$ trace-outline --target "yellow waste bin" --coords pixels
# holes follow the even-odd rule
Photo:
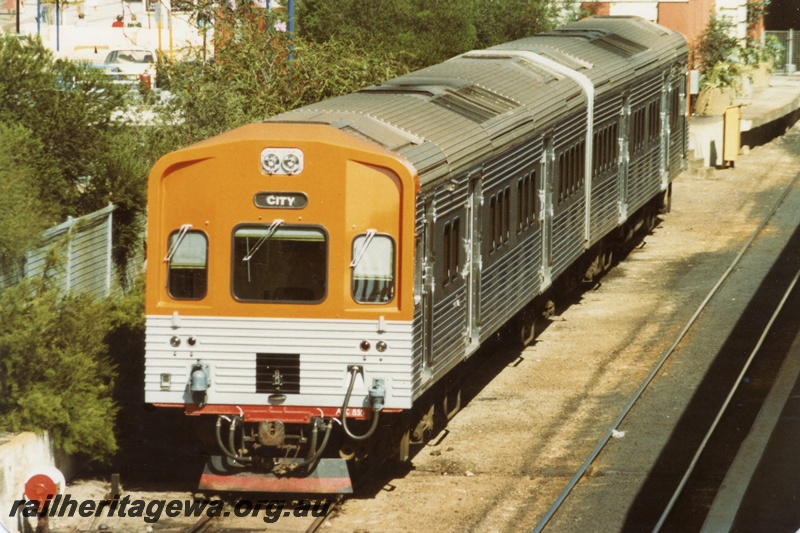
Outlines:
[[[740,126],[741,112],[741,105],[736,105],[727,108],[724,113],[722,167],[733,166],[739,155],[741,144],[741,130]]]

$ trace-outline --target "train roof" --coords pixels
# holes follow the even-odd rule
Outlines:
[[[632,80],[653,71],[662,71],[666,64],[685,63],[688,50],[685,38],[677,33],[636,17],[590,17],[549,32],[507,43],[479,52],[469,52],[446,61],[356,92],[310,105],[273,117],[268,121],[326,123],[357,137],[382,146],[404,157],[416,168],[423,188],[453,173],[467,169],[518,142],[532,132],[546,127],[586,104],[585,92],[569,72],[577,72],[592,83],[598,103],[610,92],[617,93],[628,87]],[[545,65],[529,60],[531,52],[544,60]],[[561,70],[548,67],[547,62],[561,65]]]

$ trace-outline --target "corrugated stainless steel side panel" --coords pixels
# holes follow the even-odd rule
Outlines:
[[[481,341],[485,340],[529,302],[539,294],[541,287],[542,236],[540,227],[534,226],[521,235],[519,241],[501,260],[488,263],[481,273]]]
[[[434,380],[438,379],[464,357],[466,344],[467,284],[460,278],[448,288],[442,286],[437,278],[433,295],[432,361],[431,372]],[[467,175],[462,175],[453,179],[446,185],[440,186],[434,193],[435,217],[434,232],[437,236],[443,232],[439,228],[456,214],[461,217],[463,230],[461,235],[462,241],[466,238],[465,230],[468,226],[465,218],[468,188]],[[437,259],[444,255],[437,252]]]
[[[536,137],[516,146],[490,161],[483,167],[483,190],[490,190],[498,184],[536,169],[542,156],[543,146],[541,136]]]
[[[584,252],[584,232],[586,204],[582,200],[584,196],[582,190],[575,194],[580,197],[575,201],[570,202],[567,207],[556,214],[553,219],[553,254],[552,277],[556,277],[565,271],[568,266]]]
[[[184,403],[192,400],[187,387],[193,365],[200,362],[209,366],[211,384],[208,393],[208,404],[243,405],[269,405],[268,393],[256,393],[256,354],[298,354],[300,363],[300,394],[288,394],[284,405],[337,407],[342,405],[349,381],[347,365],[358,364],[364,367],[364,380],[357,380],[350,406],[361,407],[372,378],[385,379],[387,389],[386,408],[410,408],[411,402],[413,351],[412,322],[385,321],[385,332],[378,332],[378,322],[374,320],[317,320],[181,316],[176,323],[172,316],[151,315],[146,318],[145,401],[151,403]],[[389,346],[383,354],[373,348],[378,340],[383,340]],[[367,339],[373,347],[367,352],[360,351],[359,344]],[[180,346],[174,349],[169,340],[174,336],[182,340]],[[162,389],[162,374],[168,374],[168,390]],[[188,337],[195,337],[198,343],[192,348],[187,342]]]
[[[685,114],[683,110],[685,103],[685,95],[681,100],[681,104],[680,108],[681,112],[677,123],[671,126],[670,132],[669,169],[670,179],[674,178],[683,170],[687,152],[688,152],[688,138]],[[671,89],[673,93],[681,94],[685,94],[685,77],[679,73],[679,78],[671,80]]]
[[[592,183],[591,196],[590,244],[593,244],[616,227],[619,219],[619,202],[620,194],[619,187],[618,168],[615,164],[613,169],[595,178]],[[599,103],[595,110],[594,130],[599,131],[608,126],[619,122],[623,104],[623,99],[621,95],[615,95]],[[617,139],[613,139],[614,144],[618,143]]]
[[[651,147],[633,159],[630,167],[628,189],[628,213],[632,213],[646,204],[648,200],[657,194],[661,188],[661,174],[660,169],[661,155],[661,147],[660,144]]]
[[[481,329],[482,340],[488,337],[539,293],[541,286],[542,239],[541,228],[536,224],[518,234],[515,227],[511,228],[510,249],[502,248],[493,255],[482,257],[480,305]],[[484,194],[500,186],[508,186],[516,192],[516,179],[534,171],[538,171],[543,152],[543,143],[541,137],[537,137],[519,146],[488,163],[484,168],[483,181]],[[488,205],[484,203],[484,221],[488,216]]]
[[[640,152],[632,156],[629,168],[627,190],[627,211],[630,215],[643,206],[660,191],[662,179],[660,169],[662,144],[658,141],[651,144]],[[653,101],[658,101],[660,110],[661,93],[663,82],[661,75],[654,75],[637,86],[631,93],[631,107],[632,111],[643,107]]]
[[[554,133],[554,150],[557,156],[564,148],[567,148],[580,141],[585,141],[587,128],[587,116],[584,110],[561,121],[555,126]]]
[[[591,242],[594,243],[600,238],[616,227],[619,219],[619,180],[617,171],[606,175],[601,181],[593,183],[592,190]]]

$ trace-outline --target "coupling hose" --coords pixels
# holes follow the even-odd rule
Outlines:
[[[224,445],[221,435],[221,422],[223,418],[227,418],[221,415],[217,417],[216,428],[216,438],[218,446],[223,453],[229,458],[237,462],[245,464],[253,463],[253,458],[240,456],[235,453],[235,450],[233,434],[235,427],[236,418],[230,420],[229,433],[229,439],[230,449]]]
[[[370,429],[363,435],[354,435],[349,429],[347,425],[347,419],[346,415],[347,409],[354,385],[357,374],[361,372],[362,368],[356,365],[352,365],[348,369],[351,375],[350,383],[343,404],[341,415],[341,421],[344,431],[349,438],[356,441],[362,441],[367,439],[373,435],[378,425],[380,411],[373,409],[373,419]]]

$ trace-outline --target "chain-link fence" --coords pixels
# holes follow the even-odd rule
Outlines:
[[[774,68],[776,73],[793,74],[798,71],[800,64],[800,31],[789,30],[787,31],[765,31],[765,39],[774,38],[782,45],[783,51],[783,56],[782,60],[778,61]]]
[[[112,229],[115,206],[110,206],[80,218],[70,218],[65,222],[49,229],[42,234],[42,245],[29,251],[21,263],[0,270],[0,288],[16,284],[22,279],[41,275],[47,273],[55,283],[65,291],[73,291],[87,293],[99,298],[107,296],[119,288],[114,270],[115,266],[113,254]],[[126,277],[129,281],[142,270],[143,259],[140,254],[129,261]]]

